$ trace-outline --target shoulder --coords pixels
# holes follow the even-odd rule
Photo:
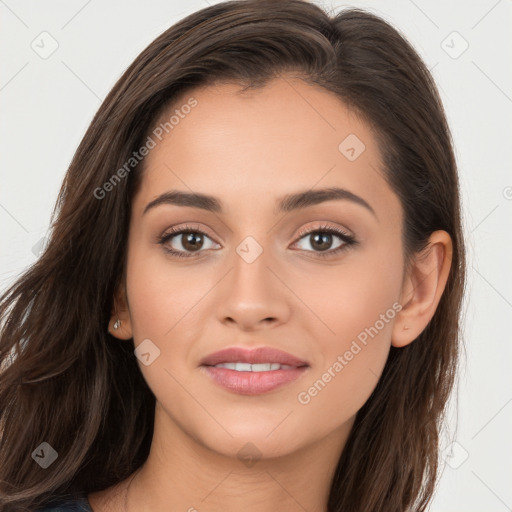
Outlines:
[[[40,508],[35,512],[93,512],[87,499],[85,495],[75,499],[64,499],[56,500]]]

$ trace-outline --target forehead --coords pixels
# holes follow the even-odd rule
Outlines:
[[[221,198],[228,208],[261,208],[265,204],[274,207],[275,199],[299,190],[330,187],[342,187],[366,199],[374,209],[391,213],[400,208],[397,197],[383,178],[381,157],[376,139],[370,127],[352,111],[334,94],[318,86],[312,86],[297,78],[276,78],[262,88],[243,92],[238,84],[221,84],[196,88],[181,95],[167,111],[155,122],[154,127],[162,132],[161,140],[153,135],[156,145],[145,158],[145,172],[135,208],[142,209],[148,201],[167,190],[176,189],[213,195]],[[195,101],[193,108],[188,107],[191,98]]]

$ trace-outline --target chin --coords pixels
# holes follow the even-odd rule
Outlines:
[[[301,448],[307,442],[297,436],[297,427],[290,424],[285,427],[282,423],[283,417],[278,421],[239,421],[235,423],[222,423],[229,434],[222,430],[217,429],[215,436],[211,430],[199,433],[198,437],[203,445],[216,452],[231,458],[235,457],[242,460],[246,457],[266,459],[285,456]]]

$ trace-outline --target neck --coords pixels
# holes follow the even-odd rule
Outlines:
[[[243,510],[254,512],[272,512],[276,510],[320,512],[326,512],[331,481],[340,455],[352,424],[343,426],[343,431],[336,431],[308,446],[302,446],[287,454],[274,457],[264,455],[253,443],[240,441],[238,450],[231,455],[218,453],[193,438],[168,418],[162,408],[157,405],[155,417],[155,428],[149,457],[126,488],[127,511],[181,510],[191,512],[206,510],[210,512],[232,512]]]

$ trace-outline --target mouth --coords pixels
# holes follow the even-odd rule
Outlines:
[[[220,363],[210,367],[217,368],[224,368],[235,371],[240,372],[264,372],[282,370],[290,370],[298,367],[295,366],[276,363],[254,363],[254,364],[242,362],[228,362],[224,363]]]
[[[200,368],[214,383],[231,392],[246,395],[255,395],[265,393],[281,387],[294,381],[306,372],[310,366],[307,362],[285,352],[275,349],[266,347],[250,350],[238,347],[233,347],[208,355],[201,363]]]

